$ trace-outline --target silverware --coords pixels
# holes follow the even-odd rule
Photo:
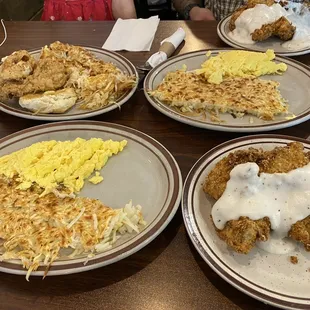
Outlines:
[[[137,70],[142,72],[146,74],[153,68],[148,64],[150,63],[146,62],[144,65],[140,66],[136,66]]]
[[[147,61],[144,65],[136,66],[136,68],[139,74],[139,84],[141,84],[148,73],[149,71],[153,69],[153,68]],[[176,49],[174,45],[170,42],[164,42],[159,48],[158,52],[164,52],[167,56],[168,59],[174,53]]]
[[[142,66],[136,66],[136,68],[138,72],[139,76],[139,80],[138,84],[144,83],[143,82],[145,78],[148,73],[152,68],[148,63],[146,63]]]

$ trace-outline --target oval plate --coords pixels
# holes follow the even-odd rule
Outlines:
[[[120,140],[126,139],[128,143],[123,152],[109,159],[108,163],[102,170],[104,181],[96,185],[87,182],[79,195],[101,200],[105,204],[113,208],[121,208],[132,199],[134,205],[140,204],[147,226],[138,234],[126,234],[121,237],[112,249],[95,255],[84,265],[86,258],[82,256],[74,259],[61,259],[54,262],[47,275],[60,275],[81,272],[101,267],[118,261],[138,251],[152,241],[170,222],[178,208],[181,199],[182,179],[179,167],[170,152],[158,142],[149,136],[134,129],[110,123],[85,121],[73,122],[52,123],[27,129],[11,135],[0,140],[0,156],[7,154],[40,141],[51,140],[72,140],[78,137],[89,139],[94,137],[98,138]],[[15,274],[26,274],[26,270],[22,268],[20,261],[6,261],[0,263],[0,271]],[[45,266],[41,265],[39,269],[30,275],[44,275]]]
[[[262,42],[257,42],[254,44],[242,44],[232,39],[229,35],[230,30],[229,29],[229,23],[231,16],[231,14],[220,21],[217,27],[217,32],[222,41],[223,41],[230,46],[239,49],[245,49],[255,51],[265,52],[269,49],[273,49],[276,54],[283,56],[297,56],[304,55],[310,53],[310,47],[297,50],[291,51],[287,49],[282,46],[283,41],[277,38],[272,37]]]
[[[0,110],[4,112],[18,117],[35,120],[52,121],[61,121],[70,120],[83,119],[96,116],[102,114],[106,113],[117,108],[127,102],[131,98],[137,88],[137,84],[132,90],[130,90],[122,96],[117,100],[117,104],[111,104],[99,109],[95,110],[84,110],[78,109],[76,105],[66,112],[61,114],[36,114],[29,111],[21,107],[18,102],[18,99],[13,99],[6,102],[0,102]],[[102,60],[106,62],[110,62],[112,63],[126,74],[136,76],[137,82],[139,77],[135,67],[129,60],[122,56],[116,53],[98,48],[94,47],[85,46],[81,46],[94,54],[97,58]],[[41,48],[29,51],[35,58],[39,58],[41,52]]]
[[[229,249],[224,241],[220,240],[215,231],[210,215],[214,200],[204,193],[202,186],[206,176],[214,167],[216,163],[231,152],[252,147],[267,149],[272,149],[277,146],[282,146],[293,141],[299,141],[303,143],[306,150],[310,151],[310,142],[299,138],[276,135],[258,135],[240,138],[224,143],[212,149],[199,159],[189,173],[185,182],[182,200],[182,206],[183,216],[188,233],[194,245],[201,256],[215,272],[232,285],[243,292],[261,301],[286,309],[309,309],[310,305],[309,289],[310,263],[310,253],[305,251],[302,245],[297,245],[297,250],[290,254],[282,255],[270,254],[255,247],[248,255],[236,253]],[[290,262],[289,255],[297,255],[299,262],[295,266]]]
[[[166,105],[159,100],[150,96],[147,91],[155,89],[165,77],[168,72],[181,69],[184,63],[189,71],[200,68],[201,64],[206,60],[206,54],[208,50],[202,50],[181,55],[171,58],[153,69],[147,76],[144,82],[144,92],[149,102],[158,110],[169,117],[192,126],[221,131],[236,132],[254,132],[275,130],[297,125],[310,119],[310,87],[310,67],[291,59],[283,57],[276,57],[276,62],[283,62],[288,65],[288,70],[282,75],[268,75],[261,78],[280,82],[279,89],[283,97],[289,102],[290,110],[296,117],[289,120],[282,116],[277,116],[273,121],[265,121],[253,116],[247,115],[241,118],[234,118],[229,114],[220,114],[220,119],[225,122],[220,124],[215,123],[208,119],[202,119],[202,117],[197,117],[187,116]],[[220,52],[230,51],[231,49],[211,50],[211,55],[215,56]]]

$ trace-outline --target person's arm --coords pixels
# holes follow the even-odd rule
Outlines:
[[[189,19],[197,21],[208,20],[215,20],[213,13],[208,9],[204,8],[201,8],[199,4],[202,2],[199,0],[173,0],[173,4],[175,8],[179,13],[183,15],[185,19]]]
[[[113,17],[116,19],[120,18],[124,19],[137,18],[134,2],[134,0],[112,0],[112,9]]]
[[[195,6],[199,7],[199,6],[201,2],[200,0],[174,0],[172,1],[173,5],[178,12],[183,15],[185,11],[185,9],[189,6]]]

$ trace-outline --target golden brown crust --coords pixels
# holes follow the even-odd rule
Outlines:
[[[282,17],[279,19],[274,23],[263,25],[262,28],[258,29],[255,30],[252,35],[252,39],[255,41],[263,41],[267,39],[272,36],[276,36],[280,38],[281,40],[286,41],[290,40],[293,38],[296,28],[284,17]]]
[[[205,192],[215,199],[219,199],[225,190],[227,182],[229,181],[231,170],[236,166],[243,163],[254,162],[260,167],[260,173],[286,173],[290,171],[306,165],[310,162],[310,152],[305,154],[303,144],[299,142],[293,142],[284,147],[277,147],[270,151],[265,151],[261,149],[250,148],[246,150],[239,150],[230,154],[226,157],[218,162],[215,167],[207,176],[203,188]],[[226,223],[224,229],[220,230],[216,229],[218,236],[223,240],[233,249],[237,252],[247,254],[255,245],[255,241],[264,241],[268,240],[271,228],[270,219],[266,217],[258,220],[253,220],[246,217],[241,217],[237,220],[231,220]],[[289,232],[289,236],[295,240],[303,243],[307,251],[310,251],[310,215],[307,218],[294,224]]]
[[[293,264],[297,264],[298,262],[298,257],[294,256],[290,256],[290,262]]]
[[[293,37],[295,33],[296,27],[291,24],[291,22],[284,17],[282,17],[276,22],[274,35],[278,37],[282,40],[285,41],[291,40]]]
[[[292,226],[290,231],[289,232],[289,237],[299,242],[303,243],[304,246],[306,251],[310,251],[310,216],[308,216],[308,217],[302,220],[297,222],[293,225]]]
[[[96,58],[96,56],[86,49],[81,47],[62,43],[58,41],[43,48],[39,59],[37,63],[27,51],[17,51],[7,57],[0,69],[0,100],[5,101],[14,97],[20,97],[30,94],[43,93],[47,91],[55,91],[65,88],[74,88],[77,96],[80,101],[79,109],[84,109],[93,110],[101,108],[109,104],[116,104],[117,100],[137,84],[136,75],[130,76],[123,72],[113,64]]]
[[[217,163],[214,169],[207,175],[204,185],[204,191],[215,199],[219,199],[223,193],[226,187],[226,184],[230,177],[230,173],[233,168],[239,164],[250,162],[255,162],[260,168],[259,172],[272,173],[286,173],[297,168],[304,166],[310,162],[309,157],[310,159],[309,153],[305,153],[304,150],[303,144],[298,142],[293,142],[284,147],[277,147],[270,151],[264,151],[261,149],[250,148],[246,150],[239,150],[229,154],[229,155]]]
[[[64,86],[67,81],[69,77],[64,61],[56,58],[47,58],[45,59],[40,59],[37,64],[37,66],[34,71],[32,75],[28,77],[24,87],[23,92],[25,94],[55,90],[59,89]]]
[[[24,94],[23,90],[25,83],[24,85],[24,81],[7,81],[9,82],[5,82],[1,85],[0,86],[0,99],[1,101],[5,101],[13,97],[20,97]]]
[[[24,50],[20,50],[13,53],[5,59],[0,67],[0,78],[1,82],[12,80],[21,80],[25,78],[30,75],[33,71],[35,67],[35,61],[33,57],[28,52]]]
[[[282,17],[273,23],[263,25],[260,29],[256,29],[252,34],[252,39],[255,41],[263,41],[267,39],[272,36],[278,36],[281,40],[286,41],[290,40],[293,38],[296,28],[284,17]],[[240,8],[235,11],[232,15],[229,24],[229,28],[231,32],[236,28],[235,23],[238,17],[246,10],[250,8],[254,8],[258,4],[266,4],[267,6],[271,6],[275,3],[274,0],[249,0],[247,5]]]
[[[92,250],[95,245],[99,243],[108,224],[106,218],[115,214],[115,211],[104,205],[98,200],[80,197],[74,198],[60,198],[51,193],[42,197],[39,196],[44,190],[35,185],[25,191],[15,189],[19,183],[15,180],[5,178],[0,175],[0,213],[1,217],[0,226],[0,254],[3,259],[21,259],[25,267],[30,270],[36,270],[41,262],[45,260],[48,267],[53,261],[59,257],[61,248],[72,248],[73,237],[77,235],[80,236],[79,241],[84,251]],[[80,214],[82,205],[85,210],[79,221],[71,228],[67,225]],[[98,221],[98,230],[93,226],[93,214],[96,214]],[[59,188],[62,194],[66,193],[63,188]]]
[[[250,77],[242,77],[226,78],[221,84],[207,83],[204,76],[191,72],[177,71],[175,72],[169,72],[164,79],[155,90],[151,91],[150,94],[165,103],[184,112],[189,112],[193,111],[199,113],[207,111],[213,111],[217,113],[230,113],[237,117],[241,117],[245,114],[250,114],[266,120],[274,119],[274,115],[285,114],[288,112],[288,106],[278,90],[279,82],[271,81]]]
[[[223,230],[217,230],[218,236],[223,240],[236,252],[244,254],[248,254],[255,245],[256,241],[264,241],[268,240],[271,228],[270,220],[266,217],[262,219],[256,220],[252,220],[247,217],[241,217],[237,220],[232,220],[227,222]]]

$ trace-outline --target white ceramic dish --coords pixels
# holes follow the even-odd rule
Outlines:
[[[147,225],[139,234],[126,234],[120,238],[113,248],[105,252],[96,255],[85,264],[86,256],[73,259],[60,259],[54,262],[47,275],[60,275],[81,272],[101,267],[118,261],[138,251],[152,241],[168,224],[177,210],[181,199],[182,179],[178,165],[172,155],[162,145],[152,138],[134,129],[110,123],[83,121],[74,122],[52,123],[27,129],[6,137],[0,140],[0,156],[7,154],[40,141],[53,140],[72,140],[78,137],[88,139],[94,137],[105,139],[121,140],[126,139],[128,143],[125,149],[119,154],[110,158],[106,166],[101,170],[104,180],[100,184],[94,185],[87,181],[79,196],[99,199],[105,204],[113,208],[121,208],[132,199],[134,204],[140,204]],[[26,270],[22,268],[20,261],[6,261],[0,263],[0,271],[15,274],[26,274]],[[45,266],[40,266],[38,270],[30,275],[44,275]]]
[[[15,98],[11,100],[4,102],[0,102],[0,111],[19,117],[28,119],[46,121],[59,121],[83,119],[93,117],[102,114],[106,113],[119,107],[125,103],[131,98],[137,88],[137,84],[135,87],[126,93],[121,97],[117,100],[117,104],[111,104],[99,109],[95,110],[84,110],[78,109],[77,105],[76,105],[66,112],[61,114],[35,114],[30,111],[21,107],[18,102],[18,99]],[[93,47],[81,46],[94,54],[97,58],[112,63],[126,74],[136,76],[138,82],[139,76],[134,65],[130,61],[124,57],[114,52],[109,51],[98,48]],[[30,51],[30,54],[34,56],[35,58],[39,58],[42,49],[35,49]]]
[[[272,149],[277,146],[283,146],[292,141],[299,141],[303,143],[306,151],[310,151],[310,142],[299,138],[276,135],[259,135],[239,138],[222,144],[214,148],[200,158],[188,175],[184,187],[182,201],[182,210],[186,227],[191,240],[199,253],[212,269],[228,282],[243,292],[259,300],[284,309],[310,309],[309,285],[310,268],[310,252],[306,252],[301,244],[296,244],[296,250],[289,254],[281,255],[271,254],[257,248],[253,249],[248,255],[236,253],[229,249],[224,241],[220,240],[216,233],[210,216],[212,207],[215,201],[204,192],[202,186],[206,176],[214,167],[216,163],[231,152],[251,147],[267,149]],[[297,255],[299,263],[294,265],[290,262],[289,255]]]
[[[217,27],[217,32],[222,41],[223,41],[230,46],[239,49],[245,49],[255,51],[260,51],[264,52],[268,49],[273,49],[277,55],[284,56],[297,56],[304,55],[310,53],[310,47],[297,50],[289,50],[282,46],[283,41],[275,37],[270,38],[262,42],[258,42],[254,44],[242,44],[232,39],[229,35],[230,30],[229,29],[229,23],[231,16],[228,16],[221,20]]]
[[[219,124],[211,121],[209,118],[205,119],[198,117],[187,116],[166,105],[159,100],[150,96],[147,90],[154,90],[162,81],[168,72],[174,71],[180,69],[185,64],[188,70],[194,70],[199,68],[206,59],[207,50],[204,50],[180,55],[169,59],[152,70],[147,76],[144,82],[144,92],[149,102],[159,111],[169,117],[192,126],[221,131],[238,132],[259,132],[281,129],[299,124],[310,119],[310,87],[310,67],[296,61],[283,57],[276,57],[275,62],[284,62],[288,67],[287,71],[282,75],[270,75],[262,77],[263,79],[274,80],[280,82],[279,89],[282,95],[289,103],[290,107],[289,109],[296,117],[292,119],[288,119],[284,116],[277,116],[273,121],[267,121],[251,116],[245,116],[241,118],[234,118],[229,114],[221,114],[220,119],[224,122]],[[227,51],[231,49],[223,49],[219,50],[210,50],[213,57],[220,52]]]

